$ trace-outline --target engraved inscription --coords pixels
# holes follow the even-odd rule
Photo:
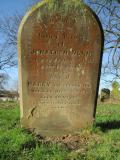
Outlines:
[[[55,105],[56,107],[62,104],[62,108],[67,107],[63,105],[63,104],[66,104],[74,106],[75,105],[80,105],[81,101],[80,100],[81,95],[84,97],[89,94],[92,93],[91,84],[86,83],[81,85],[80,83],[83,78],[89,72],[89,68],[86,67],[89,63],[89,67],[96,64],[95,57],[96,59],[96,54],[93,52],[88,50],[86,51],[81,51],[70,48],[71,49],[53,50],[39,50],[33,49],[27,57],[28,64],[28,68],[30,68],[31,72],[29,75],[28,86],[28,90],[30,95],[36,95],[40,98],[37,104]],[[59,36],[55,35],[51,35],[43,33],[39,33],[39,39],[37,40],[44,39],[49,40],[54,41],[54,39],[59,39]],[[46,79],[44,79],[45,82],[41,81],[37,82],[33,82],[29,79],[32,79],[33,75],[38,77],[42,74],[46,74]],[[75,34],[74,37],[69,37],[69,34],[64,34],[61,40],[66,39],[70,39],[68,38],[74,39],[76,38]],[[60,40],[59,40],[58,44],[65,44]],[[74,74],[74,83],[72,82],[73,72]],[[74,96],[70,94],[74,92]],[[62,83],[63,78],[64,79],[64,83]],[[59,82],[57,85],[57,81]]]

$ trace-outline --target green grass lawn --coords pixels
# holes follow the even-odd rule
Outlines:
[[[78,134],[81,134],[83,138],[83,145],[79,146],[80,147],[75,150],[71,150],[67,147],[63,146],[60,144],[47,143],[43,144],[39,142],[38,138],[23,129],[20,128],[19,111],[19,105],[14,102],[0,102],[0,160],[120,160],[120,105],[110,105],[106,104],[98,105],[97,110],[96,122],[93,127],[92,129],[89,129],[82,131]]]

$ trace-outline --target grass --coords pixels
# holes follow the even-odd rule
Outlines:
[[[14,102],[0,102],[0,160],[119,160],[120,158],[120,105],[112,105],[104,104],[98,105],[97,110],[96,122],[93,127],[92,129],[85,130],[80,133],[84,140],[83,145],[79,146],[80,147],[75,150],[70,150],[66,147],[59,144],[48,143],[44,144],[40,143],[37,138],[20,127],[19,112],[19,105]]]

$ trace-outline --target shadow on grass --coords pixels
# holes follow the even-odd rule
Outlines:
[[[120,129],[120,121],[107,121],[109,122],[104,122],[98,123],[97,122],[96,127],[100,127],[100,129],[104,132],[108,131],[109,130],[116,129]]]

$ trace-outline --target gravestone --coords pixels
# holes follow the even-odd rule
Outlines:
[[[120,87],[120,84],[116,81],[115,80],[112,84],[111,98],[112,103],[116,103],[117,104],[118,103],[119,105],[120,99],[120,89],[119,91]]]
[[[95,116],[97,94],[98,88],[102,54],[103,44],[103,32],[99,21],[97,17],[89,7],[88,7],[79,0],[45,0],[33,7],[22,20],[19,30],[18,40],[19,54],[19,64],[20,86],[20,97],[21,119],[22,126],[44,136],[60,136],[66,134],[77,132],[82,128],[91,126]]]
[[[101,91],[100,98],[101,102],[106,102],[110,100],[110,90],[106,88],[105,88],[101,89]]]

